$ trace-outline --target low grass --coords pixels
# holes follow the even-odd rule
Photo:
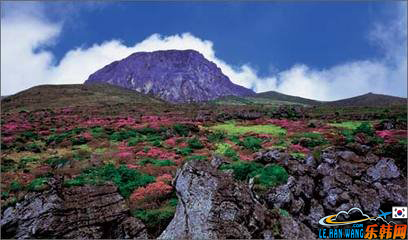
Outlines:
[[[363,122],[361,121],[345,121],[347,122],[335,123],[329,123],[329,125],[335,127],[348,129],[353,130],[357,129]]]
[[[256,133],[269,134],[277,136],[279,136],[279,134],[286,134],[286,130],[278,126],[270,124],[271,125],[255,125],[245,126],[237,125],[234,123],[226,123],[224,124],[220,124],[210,127],[210,129],[217,131],[223,131],[233,135],[239,135],[251,132]]]

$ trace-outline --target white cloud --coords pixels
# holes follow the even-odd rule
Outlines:
[[[311,68],[304,64],[298,64],[289,69],[272,74],[267,77],[259,77],[256,71],[247,64],[240,66],[232,66],[216,57],[212,42],[208,40],[203,40],[189,33],[184,33],[180,35],[166,36],[155,34],[132,46],[126,46],[119,40],[112,40],[86,48],[77,48],[69,51],[57,65],[53,61],[53,56],[51,52],[38,50],[45,44],[52,44],[59,35],[62,28],[62,23],[51,23],[46,20],[41,13],[41,9],[36,11],[21,11],[25,14],[10,14],[2,17],[1,30],[1,63],[2,95],[12,94],[22,90],[39,84],[50,83],[56,84],[83,83],[88,77],[92,73],[113,61],[123,59],[134,52],[173,49],[194,49],[200,52],[208,59],[216,63],[233,82],[252,89],[258,92],[276,90],[283,93],[321,100],[331,100],[358,95],[368,92],[384,93],[393,95],[406,96],[407,63],[406,48],[407,40],[405,2],[399,6],[399,14],[394,21],[386,25],[378,23],[374,25],[369,37],[370,41],[376,44],[384,50],[384,58],[375,60],[364,59],[333,66],[323,70]]]

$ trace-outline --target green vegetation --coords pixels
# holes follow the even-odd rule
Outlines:
[[[127,139],[131,137],[136,137],[138,134],[139,133],[134,130],[130,130],[126,131],[127,130],[123,130],[119,132],[115,132],[110,136],[110,140],[115,141],[122,141]]]
[[[249,149],[253,151],[256,151],[260,149],[261,147],[262,139],[256,138],[257,137],[253,137],[249,136],[251,137],[245,137],[243,141],[238,144],[244,147],[244,148]]]
[[[215,142],[219,142],[225,139],[226,136],[224,132],[221,131],[217,131],[217,132],[212,133],[208,135],[208,139],[209,141],[214,143]]]
[[[160,160],[152,158],[146,158],[142,160],[138,163],[141,165],[151,164],[155,166],[174,166],[176,165],[173,161],[169,160]]]
[[[104,128],[100,127],[94,127],[90,129],[90,131],[91,135],[95,138],[101,138],[105,137],[106,134]]]
[[[299,133],[294,135],[292,141],[293,144],[299,144],[304,147],[311,148],[330,143],[319,133],[310,132],[306,133]]]
[[[120,194],[126,198],[128,198],[135,188],[147,185],[149,183],[154,182],[155,178],[149,175],[140,173],[138,170],[130,169],[123,165],[117,168],[112,164],[108,164],[101,167],[93,168],[88,169],[83,172],[77,177],[73,179],[69,180],[65,182],[66,186],[78,186],[88,184],[97,185],[102,184],[107,181],[112,181],[118,187]]]
[[[195,138],[188,140],[188,144],[190,148],[195,149],[200,149],[204,147],[204,146],[200,141],[198,138]]]
[[[360,126],[362,122],[360,121],[345,121],[347,122],[335,123],[329,123],[329,125],[334,127],[343,128],[347,129],[354,130]]]
[[[211,127],[212,130],[221,131],[227,132],[228,134],[239,135],[251,132],[255,133],[259,133],[276,135],[276,136],[282,133],[286,134],[286,130],[278,126],[276,126],[271,124],[267,125],[260,125],[242,126],[238,126],[234,123],[224,123],[226,124],[222,124],[216,125]]]
[[[260,184],[261,186],[268,187],[274,186],[285,183],[288,178],[288,174],[284,168],[280,166],[275,164],[264,167],[262,164],[250,162],[251,163],[241,162],[236,162],[234,163],[220,166],[222,170],[231,169],[233,170],[234,176],[235,179],[243,181],[250,177],[255,177],[255,184]]]
[[[32,180],[28,185],[27,188],[30,191],[39,191],[43,189],[46,185],[48,181],[48,178],[42,177]]]
[[[237,162],[230,164],[222,165],[220,169],[223,170],[232,169],[234,174],[234,178],[238,180],[243,181],[247,179],[249,177],[253,177],[256,172],[263,168],[263,165],[258,163],[254,163]]]
[[[288,178],[288,174],[284,168],[278,165],[273,164],[265,167],[259,171],[258,171],[256,176],[255,177],[255,183],[258,183],[263,186],[270,187],[285,183],[286,183]]]
[[[297,153],[293,153],[289,154],[294,158],[299,159],[304,159],[305,158],[305,154],[303,153],[299,153],[295,152]]]
[[[175,134],[186,137],[187,136],[188,136],[190,131],[188,126],[181,124],[175,124],[173,127],[173,132],[174,130]]]
[[[353,132],[354,134],[361,133],[367,134],[369,136],[373,136],[375,132],[375,131],[371,124],[367,122],[364,122],[360,124]]]
[[[132,212],[133,216],[142,220],[142,221],[146,226],[149,232],[154,234],[155,235],[154,233],[160,232],[165,229],[165,228],[169,223],[172,219],[175,213],[176,209],[176,207],[172,205],[173,203],[171,204],[167,204],[169,205],[156,209],[139,209],[135,210]]]
[[[217,154],[232,158],[233,160],[237,160],[239,159],[236,151],[232,149],[230,145],[226,143],[220,143],[216,144],[216,149],[215,153],[217,153]]]
[[[177,153],[182,155],[185,156],[186,156],[192,153],[194,151],[189,147],[184,147],[186,148],[177,149],[176,153],[177,151]]]
[[[32,156],[25,156],[27,157],[22,157],[20,160],[18,168],[20,169],[24,169],[28,163],[31,163],[36,162],[40,159],[38,157]]]
[[[22,190],[23,187],[22,186],[18,181],[13,180],[10,185],[10,191],[14,192],[18,192],[18,191]]]

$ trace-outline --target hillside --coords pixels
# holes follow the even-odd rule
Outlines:
[[[107,84],[95,84],[89,85],[74,84],[70,85],[42,85],[31,88],[10,96],[5,97],[1,99],[2,111],[8,111],[31,110],[45,108],[57,108],[77,106],[102,106],[113,105],[121,103],[133,104],[138,103],[163,103],[163,101],[141,93],[120,87]]]
[[[407,104],[407,99],[405,98],[397,97],[388,95],[369,93],[366,94],[350,98],[343,99],[335,101],[327,102],[324,104],[331,106],[369,106],[374,107],[379,106],[383,106],[400,105]]]
[[[137,52],[124,59],[112,63],[90,75],[84,84],[103,83],[107,83],[138,91],[142,93],[149,94],[170,102],[180,103],[208,101],[225,95],[244,96],[253,95],[254,91],[232,83],[228,77],[222,73],[221,69],[215,64],[206,59],[201,53],[193,50],[164,50],[166,51],[144,52]]]
[[[257,104],[280,105],[320,105],[322,102],[315,100],[308,99],[300,97],[283,94],[275,91],[270,91],[266,92],[258,93],[253,96],[240,97],[234,96],[226,96],[222,97],[210,102],[212,103],[222,105],[248,105]]]

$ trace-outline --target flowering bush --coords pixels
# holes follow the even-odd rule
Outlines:
[[[131,203],[137,203],[143,200],[156,201],[157,201],[161,198],[172,192],[173,188],[169,185],[162,181],[158,181],[147,185],[146,187],[142,187],[138,188],[131,194],[130,199]]]
[[[160,182],[171,183],[172,179],[173,179],[172,175],[168,174],[164,174],[162,175],[157,177],[156,180],[158,182]]]
[[[168,152],[164,151],[159,148],[150,148],[147,152],[143,151],[140,151],[135,154],[138,156],[143,157],[147,157],[165,159],[172,159],[177,157],[177,154],[176,154],[172,152]]]

